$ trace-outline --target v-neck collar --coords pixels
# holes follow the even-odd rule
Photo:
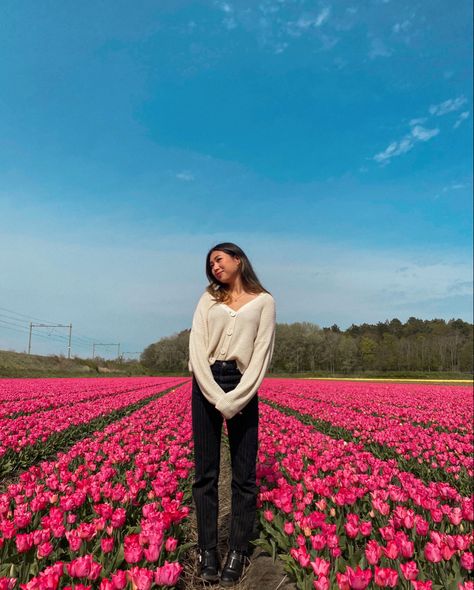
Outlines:
[[[236,313],[240,312],[242,309],[257,299],[258,299],[258,297],[264,293],[260,292],[252,299],[246,303],[244,304],[238,309],[237,310],[232,308],[224,303],[221,302],[221,306],[222,305],[233,312]]]

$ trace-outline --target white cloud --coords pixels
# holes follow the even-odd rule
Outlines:
[[[463,105],[467,103],[467,99],[462,95],[453,99],[449,99],[443,102],[436,105],[432,105],[428,108],[431,115],[440,116],[459,110]]]
[[[229,3],[225,2],[220,2],[222,3],[218,3],[219,8],[224,12],[226,13],[230,13],[233,12],[233,8]]]
[[[392,51],[388,48],[382,39],[378,38],[372,38],[369,53],[369,58],[374,59],[378,57],[389,57],[392,55]]]
[[[451,184],[444,187],[443,186],[442,192],[449,192],[455,190],[459,190],[470,187],[467,183],[457,182],[452,182]]]
[[[468,118],[470,113],[469,111],[465,111],[461,113],[460,114],[458,118],[455,122],[453,126],[454,129],[456,129],[460,126],[462,122]]]
[[[276,54],[280,54],[284,52],[288,47],[288,43],[284,42],[280,42],[282,43],[277,43],[274,48],[274,53]]]
[[[411,25],[411,21],[407,19],[401,22],[397,22],[392,28],[392,31],[397,34],[401,32],[403,32],[409,29]]]
[[[420,125],[416,125],[416,126],[412,128],[411,133],[413,137],[417,140],[422,141],[427,141],[439,134],[439,128],[429,129],[424,128]]]
[[[326,22],[329,17],[330,13],[330,8],[325,6],[317,16],[314,22],[314,26],[317,27],[321,26],[324,22]]]
[[[176,174],[176,179],[186,182],[190,182],[195,180],[195,177],[191,172],[187,171],[182,171]]]
[[[302,29],[306,29],[312,27],[318,28],[327,20],[330,14],[330,10],[327,6],[326,8],[322,9],[318,15],[309,17],[310,16],[302,16],[295,22],[296,26]]]
[[[409,125],[412,126],[422,124],[426,122],[426,117],[422,117],[420,118],[416,118],[412,119],[409,121]]]
[[[197,234],[156,232],[152,240],[139,243],[125,241],[122,246],[101,245],[101,258],[97,257],[97,246],[94,242],[81,244],[47,235],[40,238],[19,234],[0,234],[0,263],[8,280],[2,293],[2,306],[25,314],[73,324],[73,344],[75,331],[103,342],[121,342],[124,350],[138,351],[162,337],[190,327],[193,311],[206,283],[203,268],[204,255],[212,245],[223,240],[224,235],[207,233]],[[383,248],[365,249],[350,243],[331,243],[287,235],[238,234],[234,237],[249,256],[261,281],[276,297],[278,322],[310,321],[326,326],[336,323],[342,327],[355,323],[383,321],[398,316],[403,322],[411,315],[422,318],[443,317],[462,317],[469,322],[472,317],[472,265],[469,255],[440,248],[407,251]],[[1,332],[3,346],[23,350],[27,342],[27,335]],[[92,350],[74,348],[74,354],[90,355]],[[42,352],[59,352],[63,351],[56,343],[53,348]],[[40,341],[34,341],[35,351],[39,351]]]
[[[234,8],[230,3],[226,2],[217,2],[216,4],[219,9],[226,15],[224,19],[223,18],[222,23],[227,30],[234,30],[237,26],[237,22],[234,16],[234,12],[235,14]]]
[[[428,129],[423,127],[420,125],[414,125],[411,130],[410,133],[406,134],[401,140],[392,142],[385,150],[375,155],[373,159],[380,164],[388,164],[392,158],[406,153],[412,149],[416,143],[428,141],[440,133],[439,128]]]
[[[287,21],[285,26],[287,34],[293,37],[299,37],[304,33],[312,29],[318,29],[328,20],[330,13],[330,8],[326,7],[321,10],[318,14],[305,13],[301,15],[295,20]]]

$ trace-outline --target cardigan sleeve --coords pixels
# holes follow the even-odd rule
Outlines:
[[[189,341],[189,356],[193,374],[201,391],[208,401],[214,405],[225,395],[223,390],[214,380],[207,356],[208,340],[207,325],[207,321],[205,316],[206,300],[205,296],[202,296],[196,308],[193,318],[191,331]]]
[[[271,296],[263,308],[257,333],[254,343],[254,349],[249,363],[239,383],[235,389],[222,396],[216,404],[216,407],[228,420],[240,412],[256,393],[264,377],[271,360],[273,354],[275,339],[276,312],[274,299]]]

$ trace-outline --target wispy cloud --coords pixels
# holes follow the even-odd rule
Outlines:
[[[463,105],[467,103],[467,99],[462,95],[456,98],[450,99],[436,105],[432,105],[428,108],[431,115],[442,116],[455,111],[461,109]]]
[[[402,155],[412,150],[416,143],[429,141],[440,133],[440,128],[436,126],[431,128],[424,126],[430,118],[435,117],[439,117],[460,110],[467,100],[462,94],[461,96],[447,100],[441,103],[435,105],[431,105],[428,110],[431,117],[424,117],[412,118],[409,122],[410,132],[403,136],[400,140],[391,142],[385,150],[376,154],[372,159],[380,164],[384,165],[388,164],[393,157]],[[470,111],[462,111],[453,126],[455,130],[463,121],[469,117]]]
[[[420,118],[414,118],[409,121],[409,125],[411,126],[423,124],[426,122],[427,118],[426,117],[422,117]]]
[[[373,159],[380,164],[388,164],[393,157],[402,155],[412,150],[416,143],[428,141],[439,134],[440,130],[437,128],[428,129],[420,125],[414,125],[408,134],[405,135],[402,139],[393,142],[383,151],[376,154]]]
[[[184,182],[190,182],[195,180],[195,176],[189,171],[182,171],[178,173],[177,172],[176,177],[177,179]]]
[[[330,13],[330,9],[328,7],[324,7],[319,14],[314,17],[306,18],[307,17],[302,17],[297,21],[297,25],[303,28],[316,27],[320,27],[329,17]]]
[[[470,187],[467,183],[459,182],[452,182],[452,183],[444,187],[443,186],[442,192],[449,192],[455,190],[459,190]]]
[[[397,34],[403,32],[407,31],[411,26],[413,22],[409,19],[403,20],[405,21],[394,23],[396,24],[392,27],[392,31]]]
[[[225,16],[222,21],[223,24],[227,30],[231,30],[237,28],[237,22],[235,18],[234,11],[234,7],[230,3],[226,2],[217,2],[216,4],[221,11],[225,14]]]
[[[427,141],[434,137],[441,131],[437,128],[431,129],[426,129],[420,125],[416,125],[411,129],[411,134],[413,138],[419,141]]]
[[[296,19],[298,20],[291,20],[286,23],[286,28],[287,32],[290,36],[297,37],[301,36],[304,33],[311,29],[317,29],[323,25],[328,19],[330,15],[330,8],[326,7],[316,14],[310,13],[303,14]]]
[[[461,113],[460,114],[458,118],[455,122],[453,126],[454,129],[456,129],[460,126],[462,122],[468,118],[470,113],[469,111],[465,111]]]
[[[388,48],[383,40],[379,38],[372,38],[370,46],[369,55],[368,53],[370,59],[374,59],[378,57],[389,57],[392,55],[392,51]]]

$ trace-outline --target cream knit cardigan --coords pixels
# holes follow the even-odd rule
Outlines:
[[[236,311],[224,304],[216,301],[206,290],[198,302],[193,318],[189,344],[189,369],[193,374],[204,396],[228,419],[240,412],[255,394],[263,379],[273,354],[275,337],[276,312],[274,298],[268,293],[261,293]],[[214,379],[210,366],[217,360],[232,360],[236,360],[237,365],[243,376],[236,388],[226,394]]]

